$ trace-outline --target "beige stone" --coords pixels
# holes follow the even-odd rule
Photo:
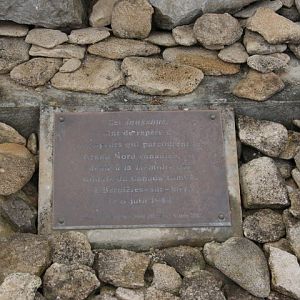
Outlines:
[[[226,62],[233,63],[238,63],[238,64],[247,62],[247,59],[249,56],[244,47],[241,43],[237,42],[221,50],[218,55],[219,58]]]
[[[278,56],[274,56],[274,54],[268,55],[255,55],[251,56],[247,59],[247,63],[249,67],[259,72],[264,73],[269,73],[273,71],[276,71],[284,69],[287,65],[289,61],[289,56],[287,60],[285,56],[285,55],[281,53],[277,53],[278,55],[282,55],[282,57]]]
[[[194,33],[197,40],[206,48],[223,46],[232,44],[239,40],[242,35],[243,31],[237,19],[226,13],[224,14],[215,14],[209,13],[203,15],[195,21],[194,29]]]
[[[285,147],[283,151],[281,152],[279,157],[283,159],[287,159],[288,160],[294,158],[300,149],[300,132],[290,131],[288,133],[288,142]]]
[[[249,18],[247,22],[247,28],[253,31],[257,32],[262,35],[267,42],[271,44],[290,43],[300,43],[300,26],[286,18],[277,14],[272,9],[266,8],[259,8],[253,17]]]
[[[177,44],[184,46],[191,46],[197,44],[197,40],[194,34],[193,28],[193,24],[189,25],[178,26],[172,30],[172,34]]]
[[[21,25],[13,22],[7,21],[0,21],[0,36],[20,37],[23,37],[27,35],[29,28],[28,30],[28,26],[24,25]]]
[[[201,70],[190,66],[180,65],[164,61],[165,60],[154,58],[147,58],[131,57],[129,58],[125,58],[122,64],[122,69],[126,76],[126,86],[133,90],[144,94],[157,95],[166,95],[173,96],[192,92],[200,83],[204,76]]]
[[[89,20],[90,25],[94,27],[101,27],[106,26],[111,24],[111,18],[114,5],[120,0],[98,0],[94,5],[92,9],[92,11]]]
[[[32,44],[46,48],[52,48],[65,42],[69,40],[66,34],[58,30],[40,28],[36,28],[31,30],[30,30],[26,37],[25,41],[30,44]]]
[[[38,138],[36,133],[31,133],[27,140],[27,147],[30,152],[35,155],[37,154],[38,150]]]
[[[124,39],[113,37],[111,37],[106,40],[95,44],[88,47],[88,53],[112,59],[122,59],[129,56],[148,56],[160,53],[160,49],[159,47],[147,42],[131,39]]]
[[[54,75],[59,69],[62,64],[62,60],[55,58],[34,58],[26,62],[15,67],[10,73],[10,77],[17,82],[23,85],[31,86],[33,87],[45,85]]]
[[[297,45],[291,44],[290,43],[289,48],[294,54],[299,60],[300,58],[300,45]]]
[[[70,43],[82,45],[89,44],[93,44],[100,41],[105,39],[110,36],[110,34],[109,30],[104,29],[100,29],[89,27],[91,28],[86,28],[74,30],[73,29],[68,37]]]
[[[0,121],[0,144],[5,143],[14,143],[22,145],[25,145],[26,143],[26,139],[22,136],[12,127],[4,123],[1,123]]]
[[[149,4],[147,0],[122,0],[115,5],[113,9],[111,25],[114,35],[123,38],[133,38],[142,39],[147,37],[151,31],[152,15],[154,11],[153,7]]]
[[[295,0],[281,0],[281,1],[283,5],[284,6],[290,8],[291,7],[295,4]]]
[[[298,168],[296,168],[292,170],[292,176],[298,187],[299,189],[300,187],[300,172]]]
[[[209,50],[199,47],[176,47],[167,49],[163,53],[163,58],[167,61],[191,66],[202,70],[205,75],[229,75],[239,73],[240,69],[239,65],[225,62],[218,57],[218,51]]]
[[[258,72],[254,70],[250,70],[244,79],[240,80],[233,90],[233,94],[238,97],[245,98],[252,100],[259,101],[264,101],[268,99],[275,94],[281,91],[285,86],[283,82],[277,74],[273,73],[269,73],[265,74]]]
[[[157,45],[165,47],[169,47],[176,46],[177,44],[172,34],[168,32],[160,32],[156,31],[158,32],[152,32],[149,36],[149,37],[144,40],[147,41]]]
[[[73,72],[80,68],[81,64],[81,60],[80,60],[76,58],[70,58],[72,59],[67,59],[65,60],[63,65],[60,67],[59,71],[63,73],[68,73]]]
[[[52,78],[51,82],[54,87],[59,89],[83,92],[90,92],[95,93],[106,94],[110,92],[114,89],[124,84],[124,79],[123,75],[121,71],[119,62],[114,61],[98,57],[87,56],[82,65],[79,69],[74,72],[70,73],[63,73],[59,72]]]

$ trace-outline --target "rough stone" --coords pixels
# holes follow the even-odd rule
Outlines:
[[[31,178],[35,170],[35,163],[33,155],[29,151],[25,146],[17,144],[9,143],[0,144],[0,166],[1,164],[0,173],[0,195],[9,195],[14,193],[21,189]]]
[[[20,272],[23,273],[28,273],[34,275],[41,276],[44,272],[51,262],[51,249],[46,237],[30,234],[15,234],[10,237],[6,239],[0,241],[0,282],[2,282],[6,276],[12,273]]]
[[[268,300],[294,300],[294,298],[289,297],[277,292],[273,291],[271,291],[270,295],[265,299]]]
[[[249,56],[244,47],[241,43],[237,42],[221,50],[218,55],[219,58],[226,62],[233,63],[243,63],[247,62],[247,59]]]
[[[298,189],[298,187],[296,183],[293,178],[288,178],[290,179],[285,180],[285,182],[287,189],[289,192],[294,190],[297,189]]]
[[[63,64],[60,68],[59,71],[62,73],[70,73],[75,71],[79,69],[81,65],[81,60],[74,58],[70,58],[72,59],[66,59]]]
[[[57,58],[34,58],[17,66],[10,72],[10,77],[14,80],[20,84],[33,87],[45,85],[58,71],[62,64],[62,60]]]
[[[284,7],[288,7],[288,8],[292,7],[295,3],[295,0],[281,0],[282,3]]]
[[[254,3],[250,5],[244,9],[236,13],[234,16],[238,18],[247,18],[251,17],[256,13],[257,9],[263,7],[268,8],[274,11],[278,11],[283,5],[281,1],[279,0],[266,0],[264,1],[259,1]]]
[[[271,44],[290,43],[300,43],[300,26],[286,18],[275,13],[272,9],[266,8],[259,8],[253,17],[249,18],[247,22],[247,28],[253,31],[257,32],[262,35],[267,42]]]
[[[279,70],[285,68],[287,65],[288,61],[278,58],[280,57],[275,57],[271,55],[252,55],[254,56],[250,56],[247,60],[247,63],[249,67],[262,73],[270,73],[270,72]]]
[[[17,196],[20,194],[13,194],[8,196],[6,200],[0,203],[0,211],[3,217],[14,227],[16,231],[20,232],[29,233],[36,233],[37,231],[36,225],[37,217],[37,209],[27,203],[20,197]]]
[[[212,75],[216,76],[221,75],[230,75],[238,73],[240,69],[239,65],[225,62],[218,57],[218,52],[216,51],[209,50],[199,47],[175,47],[166,49],[163,53],[163,58],[167,61],[176,63],[184,65],[188,65],[200,69],[206,75]]]
[[[82,45],[89,44],[93,44],[100,41],[105,39],[110,36],[110,32],[107,30],[101,30],[97,28],[95,28],[89,27],[91,28],[86,28],[74,30],[73,29],[68,37],[69,42],[72,43]]]
[[[283,218],[286,226],[287,238],[294,253],[297,257],[299,260],[300,258],[300,220],[296,218],[294,218],[292,214],[287,210],[285,210],[283,214]]]
[[[58,0],[54,0],[50,1],[46,0],[29,0],[25,1],[21,0],[17,0],[13,1],[9,0],[2,0],[0,3],[0,20],[10,20],[22,24],[30,24],[49,28],[68,27],[73,28],[82,26],[85,20],[86,8],[85,2],[81,0],[66,0],[62,1]]]
[[[0,21],[0,36],[19,37],[23,37],[27,35],[28,31],[29,30],[27,26],[23,25],[8,21]]]
[[[263,246],[264,252],[269,256],[270,251],[270,247],[277,248],[279,249],[290,253],[293,254],[292,249],[291,249],[289,241],[285,238],[283,238],[275,242],[265,243]]]
[[[295,45],[291,44],[290,43],[289,48],[294,54],[299,60],[300,58],[300,45]],[[300,28],[300,25],[299,26]]]
[[[168,266],[164,264],[161,264],[157,263],[152,266],[153,273],[153,277],[152,286],[157,289],[160,290],[174,294],[178,293],[182,283],[182,280],[180,276],[173,267]]]
[[[294,157],[295,162],[298,169],[300,169],[300,150]]]
[[[209,271],[202,270],[198,275],[191,277],[184,277],[182,287],[180,293],[182,300],[224,300],[226,299],[220,288],[219,282]]]
[[[31,46],[27,44],[22,38],[4,37],[0,37],[0,74],[4,74],[9,72],[10,71],[16,66],[21,63],[26,61],[29,60],[29,48]]]
[[[225,295],[227,300],[262,300],[262,298],[259,298],[252,295],[234,283],[233,282],[225,284],[223,291]]]
[[[280,44],[272,45],[270,44],[259,34],[246,29],[245,34],[243,39],[243,43],[246,48],[247,52],[251,55],[260,54],[262,55],[267,54],[278,53],[283,52],[287,49],[287,45],[285,44]]]
[[[184,25],[173,28],[172,33],[174,39],[177,44],[185,46],[190,46],[195,45],[197,44],[197,40],[194,34],[193,28],[193,24],[189,25]]]
[[[243,204],[245,208],[280,208],[289,205],[288,194],[284,181],[279,172],[274,161],[270,158],[266,157],[260,157],[249,162],[241,166],[240,171],[240,180]]]
[[[294,167],[293,163],[290,160],[278,159],[275,158],[274,160],[277,167],[281,175],[284,179],[287,179],[291,177],[292,175],[292,170]]]
[[[291,206],[289,210],[292,215],[296,218],[300,219],[300,190],[298,189],[296,190],[292,190],[294,191],[289,192],[289,197],[291,204]]]
[[[100,56],[111,59],[123,59],[129,56],[148,56],[160,53],[160,48],[148,42],[131,39],[124,39],[111,37],[106,40],[95,44],[88,47],[88,52],[95,55]]]
[[[291,59],[287,67],[287,68],[279,73],[280,76],[282,80],[286,83],[293,85],[299,85],[300,83],[300,62],[297,58],[293,57],[291,57]]]
[[[74,72],[70,73],[65,73],[59,72],[52,78],[51,82],[54,87],[59,89],[76,91],[85,92],[90,92],[103,94],[107,94],[114,89],[124,84],[124,79],[123,75],[121,71],[119,62],[114,61],[98,57],[87,56],[82,65],[79,69]]]
[[[296,9],[297,7],[299,14],[300,12],[300,1],[299,0],[295,0],[295,1]]]
[[[44,297],[40,292],[36,292],[34,300],[46,300],[46,298],[44,298]]]
[[[144,275],[147,268],[150,262],[150,260],[146,255],[126,250],[100,250],[96,252],[96,253],[94,266],[97,272],[99,279],[104,282],[111,284],[118,287],[131,288],[137,288],[144,287]]]
[[[101,27],[106,26],[111,24],[111,18],[114,5],[120,0],[98,0],[94,5],[92,9],[91,16],[90,14],[89,21],[90,25],[94,27]]]
[[[282,218],[281,214],[270,209],[262,209],[246,217],[243,223],[243,229],[245,237],[259,243],[264,243],[277,241],[281,238],[285,236],[285,225]]]
[[[162,32],[157,31],[153,32],[144,40],[151,43],[157,45],[165,47],[169,47],[176,46],[177,44],[172,34],[168,32]]]
[[[294,22],[296,22],[300,21],[300,14],[295,6],[293,6],[289,8],[284,7],[279,10],[278,13],[279,14],[288,19]]]
[[[93,292],[100,287],[100,283],[96,276],[92,268],[82,265],[66,265],[62,264],[54,263],[47,270],[43,278],[43,289],[45,297],[50,300],[62,299],[67,300],[81,300],[85,299]]]
[[[168,62],[161,59],[149,58],[129,57],[124,59],[122,65],[122,69],[126,76],[126,86],[133,90],[144,94],[157,95],[167,95],[172,96],[190,93],[200,84],[204,76],[201,70],[195,68],[190,66],[180,65]]]
[[[23,145],[27,144],[26,143],[26,139],[21,135],[12,127],[4,123],[1,123],[0,121],[0,144],[7,143],[13,143]]]
[[[54,58],[74,58],[83,59],[85,55],[85,48],[81,46],[77,45],[69,44],[62,44],[50,49],[49,49],[34,45],[33,44],[28,53],[32,56],[38,56]]]
[[[285,88],[284,83],[278,75],[274,73],[269,73],[265,74],[258,72],[254,70],[250,70],[247,74],[246,77],[240,80],[233,90],[233,94],[238,97],[244,98],[257,101],[264,101],[268,99]]]
[[[113,9],[112,16],[111,25],[114,35],[118,37],[125,38],[134,38],[141,39],[146,38],[149,34],[151,30],[152,22],[152,15],[154,11],[153,7],[149,4],[147,0],[123,0],[117,3],[116,3]]]
[[[195,248],[187,246],[181,246],[177,247],[173,247],[164,249],[159,252],[163,260],[169,265],[175,268],[176,271],[185,277],[191,276],[197,274],[200,270],[204,269],[206,264],[201,251],[199,248]]]
[[[80,264],[90,266],[92,266],[94,261],[94,255],[91,249],[91,247],[87,238],[83,233],[72,231],[61,233],[54,234],[50,238],[50,242],[52,249],[52,260],[57,263],[69,265],[70,264]]]
[[[230,45],[234,43],[239,40],[242,35],[243,31],[237,19],[233,18],[230,14],[224,13],[226,14],[205,14],[196,20],[194,27],[194,33],[197,40],[206,48],[216,47],[221,48],[225,45]]]
[[[239,137],[242,143],[255,148],[261,152],[269,156],[274,157],[278,157],[286,147],[288,140],[288,131],[282,124],[264,120],[259,120],[246,116],[239,116],[237,124]]]
[[[204,246],[204,255],[207,262],[214,266],[239,285],[253,295],[257,297],[267,297],[270,292],[270,280],[267,262],[263,252],[255,243],[245,238],[234,237],[221,244],[214,242],[209,243]]]
[[[25,42],[46,48],[52,48],[63,43],[68,41],[68,36],[64,33],[58,30],[40,28],[37,28],[30,30],[26,37]]]
[[[296,168],[292,170],[292,176],[298,187],[300,188],[300,172],[298,168]]]
[[[38,152],[38,139],[37,134],[33,133],[32,132],[28,138],[26,146],[29,151],[33,154],[36,155]]]
[[[4,281],[0,287],[0,300],[34,300],[36,292],[42,282],[40,278],[34,275],[26,273],[12,273],[6,277]]]
[[[130,289],[128,289],[120,287],[116,289],[116,295],[117,299],[122,300],[144,300],[144,290],[140,289],[134,289],[136,290]]]
[[[7,238],[15,233],[15,230],[1,215],[0,213],[0,239],[5,238]],[[0,203],[4,200],[0,198]]]
[[[147,289],[145,295],[145,300],[180,300],[180,298],[170,293],[161,291],[156,289],[152,287],[151,287]]]
[[[294,125],[299,128],[300,128],[300,120],[295,119],[295,120],[292,121],[293,125]]]
[[[292,297],[296,299],[300,299],[300,267],[297,260],[297,257],[287,252],[281,250],[277,248],[270,247],[269,264],[271,272],[272,278],[272,285],[275,290],[281,293]]]
[[[281,152],[279,157],[283,159],[289,160],[295,157],[295,156],[300,149],[300,133],[298,132],[292,131],[288,131],[288,142],[285,147],[283,151]]]

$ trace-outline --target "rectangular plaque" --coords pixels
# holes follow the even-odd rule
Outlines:
[[[126,228],[137,227],[190,227],[213,226],[231,226],[231,221],[226,172],[222,123],[220,111],[196,111],[114,112],[55,113],[54,153],[53,228],[58,229]]]

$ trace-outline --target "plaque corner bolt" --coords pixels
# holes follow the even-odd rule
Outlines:
[[[60,118],[59,116],[59,121],[62,122],[66,121],[65,120],[65,118],[61,116]]]
[[[64,225],[65,221],[63,218],[59,218],[58,221],[58,222],[60,225]]]
[[[221,213],[218,215],[218,219],[222,221],[225,219],[225,215]]]
[[[215,120],[216,119],[216,115],[212,114],[210,117],[211,120]]]

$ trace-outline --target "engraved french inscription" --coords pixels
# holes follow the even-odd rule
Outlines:
[[[231,222],[226,173],[221,113],[217,111],[172,111],[167,112],[127,112],[59,113],[55,114],[54,159],[53,220],[54,228],[111,228],[134,227],[187,227],[210,226],[230,226]]]

